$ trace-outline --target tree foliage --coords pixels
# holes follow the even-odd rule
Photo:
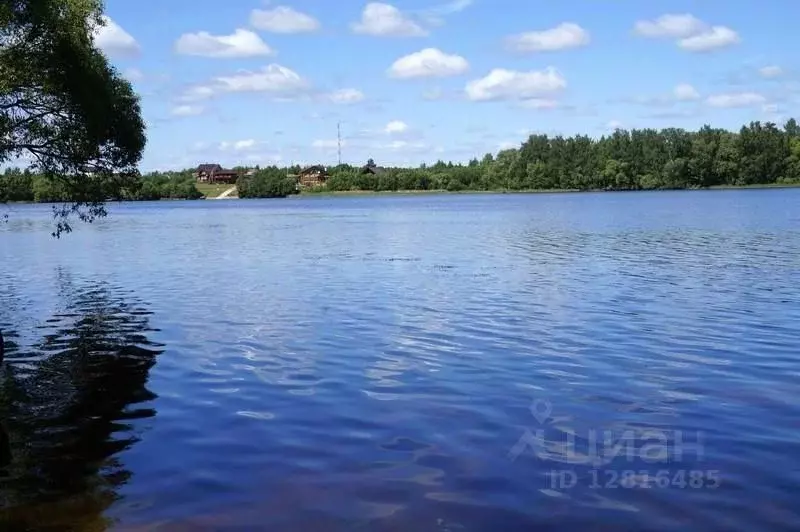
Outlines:
[[[55,178],[47,174],[34,173],[27,169],[7,168],[0,176],[0,201],[24,201],[46,203],[71,203],[71,195],[63,180]],[[204,196],[196,189],[193,171],[185,170],[176,172],[154,172],[139,176],[132,177],[117,199],[130,201],[170,199],[198,199]]]
[[[69,202],[56,209],[58,220],[55,235],[71,230],[67,219],[71,213],[86,221],[105,215],[104,202],[110,198],[121,198],[137,181],[137,167],[146,142],[139,101],[129,82],[119,75],[93,41],[93,30],[103,22],[101,0],[4,0],[0,7],[0,163],[18,159],[27,159],[33,169],[57,185]]]
[[[717,186],[744,186],[758,184],[800,184],[800,128],[793,118],[782,129],[772,123],[751,122],[736,133],[706,126],[695,132],[672,128],[663,129],[619,130],[597,139],[581,135],[573,137],[532,135],[516,149],[505,149],[495,155],[487,154],[480,160],[474,159],[465,165],[441,162],[418,168],[389,168],[375,175],[348,165],[331,167],[326,189],[332,191],[366,190],[373,191],[398,190],[513,190],[642,190],[699,188]]]
[[[237,180],[237,184],[238,194],[240,198],[267,198],[284,197],[297,192],[296,184],[296,180],[288,176],[287,170],[272,166],[257,170],[251,175],[244,175]]]

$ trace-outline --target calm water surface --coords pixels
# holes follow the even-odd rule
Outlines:
[[[553,195],[470,195],[116,204],[109,218],[54,241],[47,206],[5,207],[10,220],[0,227],[0,323],[9,343],[0,389],[0,410],[9,444],[0,449],[0,526],[4,530],[401,530],[453,532],[511,530],[800,530],[800,190]]]

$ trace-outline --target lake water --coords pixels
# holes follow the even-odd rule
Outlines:
[[[0,226],[0,322],[8,343],[0,399],[9,452],[0,451],[0,527],[4,530],[400,530],[456,532],[510,530],[799,530],[800,520],[800,190],[512,195],[441,195],[114,204],[109,217],[55,241],[48,206],[4,206],[10,220]]]

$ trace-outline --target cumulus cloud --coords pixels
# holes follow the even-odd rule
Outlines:
[[[337,104],[352,104],[361,102],[365,99],[365,95],[359,90],[352,88],[346,88],[337,90],[329,94],[328,97],[331,102]]]
[[[260,30],[276,33],[288,34],[312,32],[319,30],[321,26],[320,22],[313,17],[304,13],[297,11],[290,7],[284,6],[278,6],[274,8],[264,10],[256,9],[251,12],[250,19],[250,24],[254,27]]]
[[[772,79],[777,78],[783,75],[783,70],[780,66],[774,65],[768,65],[770,66],[765,66],[759,69],[759,75],[766,79]]]
[[[564,89],[567,84],[563,76],[553,67],[549,67],[544,70],[523,72],[498,68],[493,70],[485,77],[468,82],[465,88],[465,92],[468,99],[474,101],[515,100],[525,100],[537,98],[558,92]]]
[[[690,14],[665,14],[651,21],[645,20],[640,20],[635,23],[634,30],[638,35],[651,38],[685,38],[700,33],[706,29],[706,25],[704,22]]]
[[[606,129],[610,131],[614,131],[618,129],[623,129],[625,125],[621,122],[617,120],[610,120],[605,126]]]
[[[219,94],[230,93],[265,93],[277,98],[291,99],[308,93],[311,89],[310,82],[291,69],[277,64],[271,64],[257,71],[241,71],[228,76],[219,76],[205,84],[191,87],[179,98],[183,102],[192,102],[204,100]]]
[[[141,47],[135,39],[120,26],[109,17],[104,15],[102,19],[103,24],[95,27],[92,32],[95,43],[98,47],[110,56],[117,57],[134,57],[140,53]]]
[[[183,92],[178,99],[182,102],[192,102],[204,100],[213,97],[215,94],[215,90],[211,86],[203,85],[189,87],[189,88]]]
[[[310,83],[293,70],[277,64],[271,64],[258,71],[243,71],[231,76],[218,77],[214,79],[223,92],[253,92],[286,93],[305,90],[310,87]]]
[[[733,30],[723,26],[713,26],[707,30],[695,35],[678,40],[678,46],[685,50],[693,52],[707,52],[727,47],[740,42],[740,36]]]
[[[373,2],[367,4],[361,16],[361,20],[351,25],[352,30],[356,33],[367,35],[387,37],[416,37],[428,35],[428,31],[397,8],[389,4]]]
[[[673,90],[673,94],[675,98],[680,101],[687,101],[699,99],[700,95],[698,91],[690,84],[683,83],[676,86]]]
[[[408,131],[409,127],[404,121],[395,120],[388,123],[384,129],[384,132],[389,135],[393,135],[402,134]]]
[[[275,55],[275,53],[256,33],[245,29],[238,29],[231,35],[213,35],[205,31],[184,34],[179,37],[175,44],[175,51],[180,54],[213,58],[240,58]]]
[[[463,74],[469,70],[469,64],[466,59],[458,55],[447,54],[436,48],[427,48],[417,52],[401,57],[392,64],[388,71],[390,77],[402,79],[430,77],[445,77]]]
[[[171,116],[182,117],[201,115],[204,111],[204,107],[197,105],[190,105],[181,105],[173,107],[170,112]]]
[[[680,48],[690,52],[708,52],[724,48],[740,42],[740,37],[735,31],[725,26],[716,25],[712,26],[690,14],[665,14],[653,20],[641,20],[635,23],[634,32],[641,36],[649,38],[666,38],[673,39]]]
[[[512,36],[507,39],[507,45],[509,49],[519,52],[541,52],[562,50],[584,46],[589,44],[590,36],[587,31],[575,23],[567,22],[550,29],[528,32]]]
[[[753,92],[741,92],[737,93],[725,93],[712,95],[707,98],[706,103],[712,107],[725,108],[760,106],[766,104],[766,99],[763,95]]]

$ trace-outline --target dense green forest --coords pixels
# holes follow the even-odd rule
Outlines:
[[[800,127],[793,118],[782,129],[772,123],[753,122],[736,133],[706,126],[696,132],[673,128],[667,129],[618,130],[599,139],[583,136],[571,137],[532,135],[519,148],[504,150],[495,155],[488,154],[465,165],[439,162],[431,166],[414,169],[388,169],[375,175],[361,173],[359,169],[347,166],[333,167],[326,188],[333,191],[346,190],[537,190],[558,189],[581,190],[635,190],[696,188],[716,186],[743,186],[759,184],[800,184]]]
[[[441,162],[418,168],[379,168],[376,173],[364,173],[360,167],[341,165],[329,168],[330,177],[320,191],[472,190],[476,191],[525,190],[641,190],[698,188],[717,186],[743,186],[761,184],[800,184],[800,127],[793,118],[782,129],[773,123],[752,122],[737,133],[706,126],[695,132],[672,128],[665,129],[618,130],[597,140],[587,136],[571,137],[532,135],[518,148],[505,150],[472,160],[466,165]],[[287,173],[296,173],[299,168],[274,169],[275,180]]]
[[[142,176],[106,197],[123,200],[195,199],[204,197],[196,188],[192,170],[179,172],[156,172]],[[64,182],[56,178],[15,168],[7,168],[0,176],[0,201],[59,202],[70,201],[70,193]]]
[[[698,188],[717,186],[744,186],[762,184],[800,184],[800,126],[792,118],[782,128],[773,123],[752,122],[735,133],[706,126],[695,132],[672,128],[664,129],[617,130],[612,134],[596,139],[586,136],[571,137],[532,135],[516,149],[508,149],[460,164],[442,162],[417,168],[378,168],[376,173],[364,173],[360,167],[341,165],[330,168],[327,184],[316,191],[475,190],[641,190]],[[121,199],[146,200],[202,197],[194,186],[193,169],[176,172],[157,172],[141,176],[134,186],[125,190]],[[67,197],[57,180],[14,169],[7,169],[0,179],[0,201],[59,201]],[[286,176],[299,172],[300,168],[265,167],[248,176],[243,175],[237,182],[240,197],[282,197],[296,192],[295,180]]]

